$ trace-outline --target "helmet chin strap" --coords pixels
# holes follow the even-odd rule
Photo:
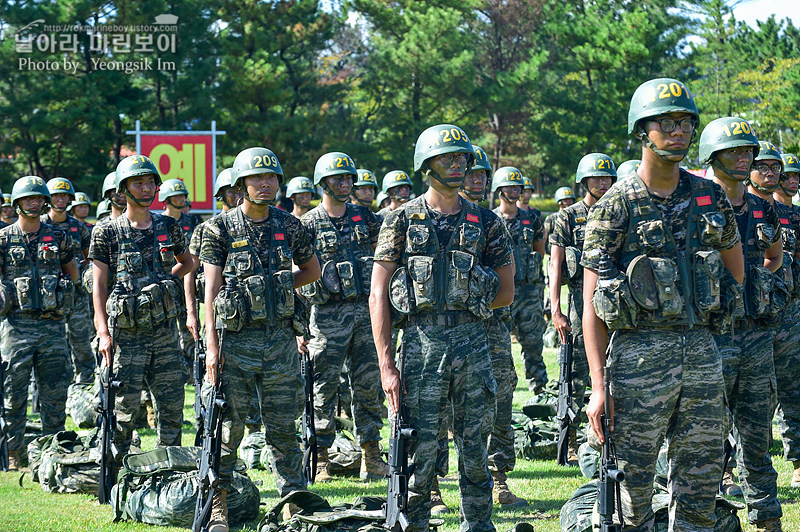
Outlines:
[[[725,168],[717,159],[713,159],[711,163],[712,167],[720,170],[733,179],[737,181],[744,182],[747,186],[749,179],[750,174],[749,170],[743,170],[731,169]]]
[[[788,190],[781,184],[779,186],[780,188],[787,197],[792,198],[797,194],[797,191],[793,192],[792,192]]]
[[[519,200],[519,196],[515,199],[510,198],[505,192],[501,190],[499,194],[499,195],[507,201],[514,204]]]
[[[274,202],[267,200],[257,200],[250,196],[246,189],[244,191],[244,197],[249,201],[254,204],[259,205],[270,205]]]
[[[324,192],[338,201],[346,203],[350,196],[349,192],[345,194],[337,194],[333,192],[324,180],[321,184]]]
[[[174,196],[171,196],[166,199],[165,203],[171,206],[176,209],[180,210],[183,207],[179,207],[172,202],[171,199]]]
[[[748,178],[745,183],[751,186],[761,193],[770,195],[777,189],[779,185],[777,184],[771,187],[764,187],[766,186],[756,184],[755,182]]]
[[[15,210],[17,214],[25,217],[29,219],[35,219],[47,213],[49,209],[47,204],[45,203],[40,209],[36,210],[31,210],[23,209],[19,204],[15,205]]]
[[[463,187],[463,184],[459,189],[464,192],[467,197],[474,202],[482,201],[485,197],[485,190],[479,194],[475,191],[471,191]]]
[[[444,178],[431,168],[427,168],[425,171],[425,175],[430,179],[431,178],[435,179],[448,188],[455,189],[460,188],[466,178],[466,174],[460,178]]]
[[[692,131],[692,137],[687,148],[679,150],[665,150],[657,148],[653,142],[649,138],[644,130],[640,128],[640,137],[648,148],[665,161],[673,163],[680,162],[688,153],[696,137],[696,131]],[[676,155],[680,155],[682,158],[678,161],[673,161],[667,158]]]
[[[127,188],[123,188],[124,194],[132,201],[141,207],[148,207],[152,204],[155,199],[155,197],[139,199],[135,198],[129,191]]]
[[[370,202],[366,202],[355,195],[353,195],[353,197],[359,205],[366,207],[370,207],[372,203],[370,200]]]

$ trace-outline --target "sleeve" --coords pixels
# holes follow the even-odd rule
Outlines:
[[[306,229],[309,233],[311,237],[312,242],[314,242],[316,238],[316,232],[313,217],[309,214],[313,211],[309,211],[300,218],[300,222]]]
[[[512,260],[512,251],[511,244],[505,224],[497,215],[485,209],[483,219],[486,220],[486,245],[482,259],[482,264],[496,270],[503,266],[511,264]],[[541,220],[537,216],[539,228],[539,239],[542,239]]]
[[[553,214],[553,218],[551,220],[551,231],[549,235],[549,243],[563,248],[573,245],[569,221],[569,217],[564,209],[563,210]]]
[[[380,230],[381,226],[381,222],[379,218],[370,210],[365,208],[364,210],[370,236],[370,240],[372,244],[377,243]]]
[[[173,251],[175,255],[184,255],[187,251],[187,245],[185,236],[181,227],[175,220],[168,216],[163,216],[164,223],[166,224],[166,229],[173,243]]]
[[[374,261],[384,261],[393,262],[399,264],[405,244],[407,222],[404,213],[404,209],[396,209],[388,214],[380,228],[378,237],[376,250],[374,256]]]
[[[89,250],[89,259],[96,260],[105,264],[111,266],[111,251],[110,247],[111,241],[109,224],[104,224],[102,225],[96,225],[91,234],[91,238]]]
[[[224,237],[220,224],[220,219],[213,222],[209,221],[204,230],[201,244],[198,256],[201,262],[208,263],[217,266],[224,267],[227,260],[228,243],[226,240],[226,234]]]
[[[59,261],[62,266],[75,260],[75,252],[72,240],[65,232],[59,229],[54,230],[54,235],[59,247]]]
[[[197,226],[195,230],[193,231],[189,246],[189,250],[191,254],[195,256],[199,256],[201,244],[202,243],[204,228],[205,230],[206,224],[202,223]]]
[[[534,241],[544,240],[545,236],[544,225],[541,215],[536,215],[532,217],[532,223],[534,231]]]
[[[764,200],[765,208],[765,217],[769,223],[771,223],[775,228],[774,237],[773,235],[772,243],[774,243],[781,239],[781,233],[782,229],[776,208],[768,202]]]
[[[91,234],[89,228],[84,224],[80,224],[80,231],[81,251],[89,248],[91,241]]]
[[[306,263],[311,260],[315,253],[314,241],[308,228],[292,215],[286,215],[286,224],[292,237],[290,243],[295,264],[301,265]]]
[[[731,205],[726,195],[721,187],[717,184],[713,183],[714,188],[717,200],[717,208],[718,212],[722,213],[726,222],[722,234],[721,244],[717,248],[723,250],[731,249],[740,242],[740,236],[735,214]]]
[[[625,200],[620,189],[615,193],[613,187],[590,209],[588,217],[581,264],[588,269],[599,270],[601,256],[607,255],[618,265],[628,229],[629,221],[629,216]]]

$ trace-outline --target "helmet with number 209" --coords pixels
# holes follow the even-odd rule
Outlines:
[[[267,148],[261,147],[253,147],[241,151],[236,157],[233,164],[232,170],[231,186],[235,187],[243,184],[243,178],[248,176],[269,173],[274,173],[278,175],[279,182],[282,183],[284,174],[280,163],[277,157],[273,151]]]
[[[457,126],[446,124],[441,124],[427,128],[421,133],[415,145],[414,162],[414,172],[422,170],[423,165],[429,158],[448,153],[467,153],[467,169],[471,168],[475,160],[474,148],[467,134]]]

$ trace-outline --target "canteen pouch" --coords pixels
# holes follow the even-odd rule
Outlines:
[[[160,259],[163,267],[170,269],[176,264],[176,261],[174,251],[169,247],[160,247]]]
[[[106,310],[109,317],[109,323],[112,319],[116,319],[116,326],[120,328],[126,329],[135,327],[136,323],[136,297],[131,295],[126,295],[118,296],[112,293],[109,297],[106,304]]]
[[[716,247],[720,245],[722,241],[722,232],[725,226],[726,222],[724,215],[719,212],[704,213],[700,216],[699,231],[699,240],[703,245]]]
[[[319,280],[306,285],[300,288],[300,294],[307,300],[310,305],[322,305],[328,302],[330,298],[330,293],[323,285]]]
[[[637,326],[638,316],[637,305],[632,296],[627,277],[621,272],[613,279],[599,279],[592,298],[592,304],[596,314],[603,321],[610,330],[620,330],[633,329]]]
[[[754,318],[760,318],[767,317],[771,311],[771,295],[774,283],[774,276],[768,269],[761,266],[753,266],[750,271],[747,287],[748,291],[749,309],[750,316]]]
[[[218,294],[213,303],[216,323],[216,328],[224,328],[229,331],[236,332],[242,329],[245,325],[247,321],[247,309],[244,297],[240,291],[223,289]]]
[[[716,250],[695,251],[694,258],[694,288],[693,292],[695,305],[700,310],[705,312],[718,310],[720,307],[720,280],[724,266],[720,252]]]
[[[182,292],[180,289],[179,280],[170,278],[161,281],[163,296],[163,306],[166,319],[173,319],[177,317],[178,313],[178,308],[183,306],[182,303]],[[197,296],[202,299],[203,295]]]
[[[159,325],[164,322],[165,318],[163,298],[163,293],[160,284],[151,284],[141,289],[140,293],[136,298],[136,323],[139,327],[151,329]]]
[[[576,282],[582,280],[583,269],[580,263],[582,256],[582,251],[573,246],[564,247],[565,254],[566,280],[569,282]]]
[[[58,302],[57,293],[59,281],[59,277],[55,275],[43,275],[39,277],[40,307],[42,311],[51,311],[58,308]]]
[[[481,266],[480,264],[475,264],[469,274],[469,297],[467,301],[467,307],[471,312],[482,320],[486,320],[492,317],[493,313],[491,307],[499,289],[500,283],[499,275],[491,268]]]
[[[338,276],[340,284],[342,297],[346,300],[354,300],[360,295],[359,282],[355,265],[349,261],[345,261],[336,263],[336,272]]]
[[[405,327],[406,316],[413,311],[412,289],[412,283],[408,274],[407,268],[403,266],[396,269],[390,278],[389,287],[389,298],[391,305],[391,311],[392,327],[401,328]]]
[[[435,284],[433,276],[434,264],[434,258],[427,256],[413,256],[408,258],[407,270],[412,282],[414,299],[417,311],[421,312],[434,309],[436,305],[436,293]]]
[[[373,256],[366,256],[357,258],[361,281],[362,290],[365,295],[369,295],[370,291],[371,278],[373,266]]]
[[[69,276],[61,276],[58,280],[57,293],[58,313],[61,315],[66,315],[75,306],[76,292],[76,287]]]
[[[336,263],[332,261],[328,261],[321,266],[321,275],[319,281],[329,294],[338,295],[341,293],[341,283],[340,281]]]
[[[424,253],[426,250],[430,236],[430,232],[428,226],[417,224],[409,225],[407,230],[406,249],[407,253],[414,254]]]
[[[765,223],[757,223],[755,229],[756,239],[756,243],[759,249],[764,250],[768,249],[774,241],[775,229],[772,225]]]
[[[93,272],[92,268],[87,268],[83,273],[81,278],[81,282],[84,288],[88,294],[92,294],[93,286]]]
[[[13,281],[15,288],[17,301],[19,305],[19,309],[23,311],[30,311],[36,309],[36,298],[32,288],[34,288],[33,281],[30,277],[25,276],[15,277]]]
[[[258,275],[251,275],[243,280],[242,284],[246,297],[249,309],[249,317],[251,321],[257,321],[267,319],[268,314],[267,289],[264,279]]]
[[[639,223],[636,230],[640,241],[644,251],[661,249],[664,245],[666,237],[662,220],[654,220],[656,221],[642,222]]]
[[[718,310],[712,311],[709,317],[709,327],[712,333],[718,335],[727,334],[731,332],[734,318],[744,317],[743,290],[743,286],[739,284],[728,270],[723,266],[720,277],[720,306]]]
[[[683,299],[677,288],[678,270],[677,265],[671,259],[650,257],[649,259],[651,264],[658,293],[660,314],[664,317],[679,316],[683,308]]]
[[[273,284],[273,295],[274,297],[273,306],[275,317],[279,319],[288,318],[292,317],[294,313],[295,298],[294,297],[294,275],[292,271],[288,270],[281,270],[272,274]]]
[[[447,286],[445,296],[447,304],[456,307],[463,307],[466,303],[470,293],[470,271],[473,267],[474,261],[474,256],[462,251],[454,250],[449,252],[447,279]]]

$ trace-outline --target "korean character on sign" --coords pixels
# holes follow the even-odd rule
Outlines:
[[[89,44],[91,52],[105,52],[108,46],[108,38],[106,34],[101,32],[102,33],[89,33]]]
[[[162,34],[164,33],[158,35],[157,40],[157,48],[159,52],[169,52],[176,53],[176,38],[175,34]]]
[[[129,33],[122,33],[120,34],[112,34],[111,40],[112,50],[115,53],[131,53],[131,37]]]
[[[59,51],[63,53],[68,52],[73,53],[77,53],[78,49],[78,38],[77,34],[73,33],[67,34],[60,34],[59,37],[58,47]]]
[[[154,52],[155,48],[154,47],[153,38],[153,34],[136,34],[134,37],[134,51],[137,52],[149,53]]]
[[[55,36],[51,34],[41,34],[37,36],[35,41],[37,49],[42,52],[46,52],[55,53],[56,41]]]

